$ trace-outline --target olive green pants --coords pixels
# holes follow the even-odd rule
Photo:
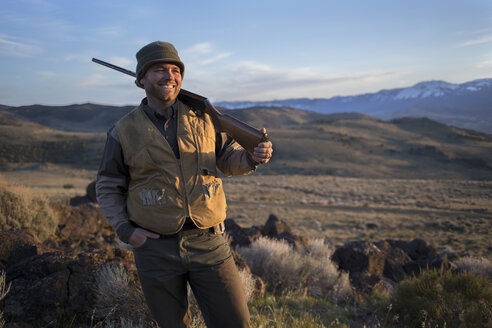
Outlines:
[[[134,249],[135,261],[139,277],[147,303],[155,319],[161,328],[170,327],[188,327],[191,321],[188,310],[187,283],[189,283],[201,310],[207,327],[249,327],[249,311],[247,306],[241,281],[228,244],[222,236],[206,230],[195,229],[181,232],[173,237],[163,237],[159,239],[148,239],[141,247]]]

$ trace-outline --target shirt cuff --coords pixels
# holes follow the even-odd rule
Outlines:
[[[246,158],[249,166],[253,168],[258,168],[256,167],[262,163],[260,163],[255,161],[249,153],[248,151]]]
[[[135,225],[134,225],[129,221],[122,224],[117,228],[116,232],[118,236],[121,241],[128,244],[131,236],[136,229]]]

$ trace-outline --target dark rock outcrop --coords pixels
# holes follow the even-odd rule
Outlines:
[[[332,257],[333,261],[338,264],[339,269],[349,272],[351,283],[359,292],[369,292],[375,288],[380,287],[386,289],[391,289],[391,286],[409,276],[414,275],[418,275],[422,269],[433,268],[449,268],[449,264],[446,259],[440,256],[433,247],[421,239],[415,239],[411,241],[393,240],[385,240],[377,242],[357,241],[348,243],[343,246],[336,249]]]
[[[39,240],[32,231],[26,228],[14,229],[0,231],[0,268],[5,268],[25,259],[33,256],[42,254],[50,250],[49,248],[41,244]]]
[[[91,249],[112,247],[111,245],[114,241],[115,237],[114,233],[101,212],[98,206],[91,203],[87,203],[79,206],[53,205],[52,207],[58,219],[58,228],[53,239],[46,243],[51,243],[51,246],[61,250],[86,249]]]
[[[261,237],[266,237],[274,239],[281,240],[286,242],[296,249],[308,248],[310,244],[310,238],[296,235],[288,223],[274,215],[271,213],[264,226],[253,226],[249,228],[242,228],[232,219],[225,220],[226,231],[230,238],[231,246],[234,247],[247,247],[255,240]]]
[[[233,219],[226,219],[224,222],[225,226],[225,230],[228,235],[230,239],[230,243],[232,247],[248,247],[253,241],[262,236],[260,228],[255,227],[247,228],[243,228],[238,225]]]
[[[45,326],[64,321],[76,323],[87,323],[95,306],[97,297],[95,289],[96,278],[99,270],[103,265],[111,263],[123,265],[135,280],[136,276],[132,253],[123,249],[97,250],[88,250],[77,254],[48,249],[37,241],[25,228],[11,231],[3,231],[1,238],[2,246],[2,263],[7,275],[7,283],[11,283],[11,288],[3,302],[3,312],[11,323],[26,324],[37,326]]]
[[[73,206],[78,206],[89,203],[97,203],[96,192],[96,181],[92,181],[94,182],[89,183],[86,188],[86,195],[82,196],[76,196],[70,199],[70,205]]]

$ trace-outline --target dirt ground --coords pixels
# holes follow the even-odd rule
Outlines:
[[[448,180],[417,180],[345,178],[329,176],[256,176],[228,178],[224,184],[228,198],[228,218],[234,218],[242,227],[264,224],[270,213],[288,221],[297,232],[317,238],[324,238],[334,246],[340,246],[347,242],[357,240],[405,239],[422,238],[441,250],[445,248],[461,256],[492,257],[492,181]]]
[[[492,181],[458,180],[419,180],[348,178],[330,176],[280,175],[254,175],[223,179],[228,202],[228,216],[244,227],[264,224],[270,214],[274,214],[288,222],[296,232],[316,238],[323,238],[335,247],[340,246],[349,241],[362,240],[376,241],[389,238],[409,240],[415,238],[422,238],[440,250],[445,248],[462,256],[484,257],[492,258]],[[82,170],[50,164],[37,165],[27,165],[16,170],[0,173],[1,177],[10,184],[22,185],[47,194],[55,201],[65,202],[71,197],[85,194],[85,187],[96,178],[96,171]]]

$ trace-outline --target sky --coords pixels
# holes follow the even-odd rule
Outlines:
[[[441,80],[453,83],[461,83],[482,78],[492,78],[492,0],[338,0],[247,0],[169,1],[83,0],[2,0],[0,8],[0,104],[14,106],[37,104],[52,105],[78,104],[87,102],[111,105],[136,105],[145,96],[144,91],[136,87],[132,77],[91,62],[94,57],[134,71],[136,66],[135,53],[146,44],[158,40],[170,42],[175,45],[186,67],[182,87],[215,101],[284,99],[291,98],[326,98],[376,92],[380,90],[411,86],[422,81]]]

